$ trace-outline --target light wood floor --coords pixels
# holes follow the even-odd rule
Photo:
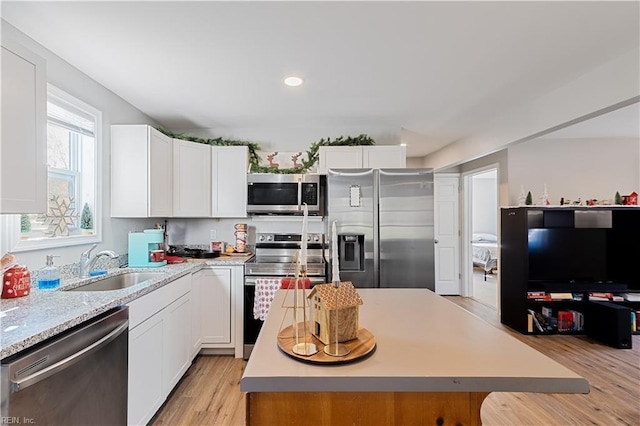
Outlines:
[[[589,395],[517,393],[495,393],[488,396],[482,407],[482,420],[484,425],[492,426],[557,425],[640,425],[640,336],[633,336],[633,350],[614,349],[592,341],[584,336],[524,336],[501,325],[495,310],[472,299],[452,296],[447,298],[490,323],[508,332],[525,343],[588,379],[591,389]],[[239,383],[246,361],[228,356],[199,356],[170,398],[152,421],[152,425],[190,426],[195,425],[244,425],[245,412],[244,396],[239,390]]]

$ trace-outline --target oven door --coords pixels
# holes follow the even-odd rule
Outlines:
[[[254,318],[253,310],[255,297],[255,280],[261,278],[273,279],[282,278],[287,278],[284,276],[280,277],[264,275],[265,276],[245,276],[244,291],[243,322],[243,358],[248,360],[263,324],[263,321]],[[307,277],[311,282],[311,286],[327,282],[324,277],[311,277]]]

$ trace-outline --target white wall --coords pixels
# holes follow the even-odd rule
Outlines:
[[[144,123],[158,125],[153,120],[119,97],[69,64],[59,57],[2,20],[2,37],[9,36],[47,61],[47,81],[60,89],[96,108],[102,112],[102,162],[101,166],[102,184],[102,241],[96,250],[110,249],[119,254],[127,253],[127,234],[129,230],[143,229],[152,225],[154,221],[148,220],[110,219],[110,124],[123,124]],[[55,261],[59,265],[63,265],[78,262],[82,251],[88,249],[87,244],[62,248],[31,251],[17,253],[18,261],[33,270],[44,266],[46,253],[62,256]]]
[[[583,199],[613,200],[617,190],[622,196],[633,191],[640,192],[640,140],[636,139],[539,139],[508,147],[509,200],[511,205],[516,205],[522,184],[525,191],[531,191],[535,205],[546,182],[551,204],[559,204],[561,197],[572,200]]]
[[[634,49],[558,88],[547,93],[542,93],[536,101],[513,108],[487,122],[484,129],[469,137],[453,143],[425,157],[424,167],[432,167],[437,171],[473,160],[505,148],[511,144],[541,137],[545,134],[573,124],[580,120],[585,120],[619,107],[626,106],[631,102],[637,102],[640,95],[640,49]]]
[[[497,210],[497,172],[493,171],[480,174],[472,177],[472,233],[484,233],[497,235]]]

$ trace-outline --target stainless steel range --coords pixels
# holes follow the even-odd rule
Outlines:
[[[255,281],[260,278],[292,278],[295,274],[295,261],[301,245],[301,234],[286,234],[256,233],[255,258],[245,264],[244,301],[244,311],[243,315],[244,325],[243,335],[244,339],[244,358],[248,359],[260,330],[262,326],[263,321],[253,318],[253,307],[255,295]],[[324,234],[310,233],[307,239],[307,276],[312,285],[326,283],[326,268],[325,251],[326,247]]]

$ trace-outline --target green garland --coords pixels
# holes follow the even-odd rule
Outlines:
[[[193,142],[217,146],[247,146],[250,154],[251,173],[303,174],[307,172],[315,165],[319,158],[319,148],[322,146],[368,146],[375,145],[375,141],[370,137],[364,134],[354,137],[347,137],[341,136],[332,141],[330,138],[324,139],[324,138],[317,142],[313,142],[307,152],[307,160],[303,161],[301,168],[293,168],[279,169],[260,165],[260,158],[257,152],[261,147],[256,143],[240,140],[235,140],[219,138],[202,138],[181,134],[177,134],[159,127],[158,130],[169,137]]]

